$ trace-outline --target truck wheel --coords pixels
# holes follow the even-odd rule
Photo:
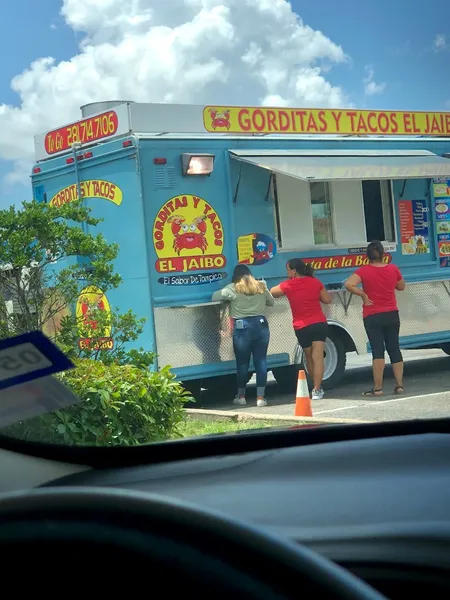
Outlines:
[[[303,368],[304,368],[302,363],[297,364],[274,368],[272,369],[272,373],[282,392],[289,393],[295,393],[297,384],[298,376],[298,371]]]
[[[345,347],[338,329],[334,327],[330,327],[328,336],[325,347],[325,368],[323,384],[323,390],[330,390],[336,387],[344,375],[346,367],[346,354]]]
[[[323,383],[323,389],[328,390],[333,389],[337,385],[344,375],[346,366],[346,353],[343,341],[336,328],[331,326],[325,346],[325,369]],[[287,393],[295,393],[297,384],[298,372],[301,368],[307,370],[303,363],[301,350],[299,353],[300,362],[289,366],[274,368],[272,372],[275,379],[283,391]],[[307,373],[310,386],[311,384],[309,374]]]

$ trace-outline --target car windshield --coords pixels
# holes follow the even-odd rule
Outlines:
[[[132,446],[213,434],[443,417],[450,413],[444,392],[448,386],[450,267],[450,137],[449,91],[446,78],[429,78],[429,72],[446,73],[449,45],[446,35],[418,36],[410,23],[374,19],[358,9],[344,28],[339,6],[256,0],[141,2],[71,0],[37,3],[29,1],[19,16],[3,15],[5,56],[10,55],[0,114],[0,153],[5,181],[0,216],[0,434],[22,440],[81,446]],[[422,26],[429,14],[416,9],[414,17]]]

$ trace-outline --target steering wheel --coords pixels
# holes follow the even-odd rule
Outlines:
[[[102,600],[112,593],[114,597],[138,595],[147,598],[158,595],[165,599],[173,595],[200,600],[288,600],[318,597],[354,600],[381,600],[385,597],[345,570],[307,548],[273,536],[252,526],[233,520],[226,516],[172,499],[139,492],[102,488],[46,488],[0,496],[0,546],[2,585],[8,588],[8,578],[13,576],[18,592],[45,592],[47,597],[88,597],[102,595]],[[23,575],[18,583],[16,574],[19,568]]]

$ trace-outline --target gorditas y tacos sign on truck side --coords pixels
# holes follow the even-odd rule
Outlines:
[[[111,336],[111,310],[107,296],[101,289],[95,286],[89,285],[81,290],[75,308],[79,337],[78,343],[79,349],[85,351],[112,350],[115,342]],[[81,195],[82,199],[86,198],[107,200],[118,206],[122,203],[123,195],[122,190],[112,182],[101,180],[87,180],[80,183]],[[50,206],[59,206],[79,199],[78,188],[77,184],[71,184],[57,192],[49,201]]]
[[[80,350],[88,351],[111,350],[114,348],[114,341],[111,335],[111,309],[105,293],[99,288],[95,286],[86,286],[80,293],[76,307],[76,312],[79,334],[79,339],[78,343]]]
[[[122,190],[116,185],[110,181],[98,180],[90,180],[80,182],[81,198],[98,199],[102,199],[110,201],[118,206],[122,203],[123,197]],[[78,200],[78,188],[77,184],[71,184],[56,193],[49,201],[50,206],[61,206],[67,203]]]
[[[208,202],[202,198],[192,195],[180,195],[169,199],[162,207],[155,218],[153,226],[153,242],[157,259],[155,265],[156,272],[164,276],[158,278],[158,282],[167,285],[177,285],[183,282],[192,283],[207,283],[220,280],[224,277],[222,271],[228,262],[223,252],[224,240],[224,229],[219,215]],[[172,273],[190,274],[184,278],[171,278]],[[208,274],[193,274],[195,272],[211,270]]]
[[[366,262],[365,247],[371,239],[380,239],[386,247],[385,261],[396,261],[405,276],[408,290],[399,298],[402,326],[400,343],[409,349],[426,345],[450,349],[446,316],[450,309],[450,276],[446,275],[449,262],[450,232],[450,161],[443,156],[450,151],[450,113],[216,106],[151,105],[125,102],[98,106],[98,114],[85,114],[81,121],[35,137],[37,161],[33,174],[34,197],[56,205],[82,198],[103,221],[100,227],[106,238],[121,245],[116,267],[124,282],[107,300],[123,311],[130,309],[148,319],[145,334],[137,344],[157,353],[159,367],[169,363],[183,381],[230,375],[236,371],[231,339],[221,331],[228,318],[225,309],[210,302],[212,292],[229,282],[235,263],[249,264],[255,275],[274,286],[284,278],[286,260],[298,256],[312,263],[319,277],[333,292],[333,303],[328,307],[329,335],[326,346],[324,386],[333,388],[344,374],[347,352],[368,353],[367,341],[362,323],[360,302],[343,290],[342,283],[351,272]],[[271,334],[268,363],[278,381],[295,390],[296,371],[303,357],[293,334],[289,305],[281,298],[269,315]],[[97,295],[84,315],[101,314],[105,306]]]

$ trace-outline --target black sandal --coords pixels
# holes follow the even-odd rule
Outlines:
[[[375,397],[379,397],[383,395],[383,389],[376,389],[372,388],[372,389],[368,391],[363,393],[362,395],[365,396]]]
[[[394,387],[394,394],[400,395],[400,394],[404,393],[404,387],[401,385]],[[401,390],[403,391],[398,391]]]

